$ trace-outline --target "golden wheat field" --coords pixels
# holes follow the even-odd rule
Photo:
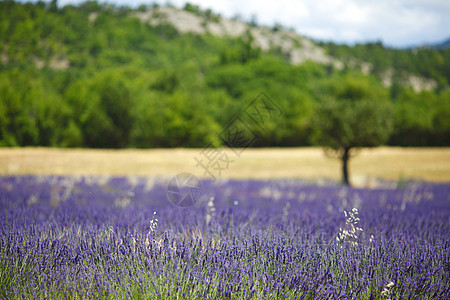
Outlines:
[[[41,148],[0,148],[0,175],[18,175],[22,174],[41,175],[110,175],[169,176],[183,172],[188,172],[200,177],[209,177],[195,159],[202,159],[204,149],[152,149],[138,150],[134,149],[118,150],[72,149]],[[257,179],[270,178],[340,179],[340,161],[325,155],[321,148],[304,148],[269,148],[245,149],[239,156],[230,149],[226,148],[220,150],[228,156],[229,164],[220,170],[220,178],[253,178]],[[352,182],[358,185],[368,185],[372,181],[377,179],[396,180],[423,180],[437,182],[450,182],[450,148],[410,148],[380,147],[371,149],[361,149],[350,162],[350,174]]]

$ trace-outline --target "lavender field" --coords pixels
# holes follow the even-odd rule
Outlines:
[[[331,183],[320,186],[303,180],[202,181],[202,195],[194,206],[182,208],[171,203],[167,196],[167,178],[123,177],[19,176],[0,178],[0,299],[312,299],[450,299],[450,184],[436,184],[407,181],[400,186],[390,182],[376,189],[361,189],[338,186]]]

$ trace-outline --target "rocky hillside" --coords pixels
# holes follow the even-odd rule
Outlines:
[[[210,34],[222,37],[238,37],[243,35],[248,31],[254,38],[254,46],[260,48],[265,51],[274,50],[280,50],[289,60],[293,64],[299,64],[307,60],[325,64],[330,64],[339,69],[343,68],[342,62],[333,58],[325,53],[324,49],[317,45],[309,39],[297,34],[295,31],[278,28],[277,29],[259,26],[253,26],[241,20],[218,17],[214,18],[208,18],[201,14],[169,7],[162,7],[149,9],[144,12],[138,12],[134,14],[144,22],[148,22],[153,25],[164,23],[169,23],[176,27],[178,31],[183,33],[190,32],[198,34]]]
[[[295,65],[300,64],[306,61],[311,61],[326,65],[330,65],[339,70],[346,68],[357,69],[366,74],[372,73],[374,68],[372,63],[354,58],[343,60],[327,54],[325,49],[313,41],[295,32],[294,30],[286,29],[279,25],[271,28],[248,23],[237,19],[229,19],[218,16],[209,11],[203,12],[197,7],[188,4],[186,9],[181,10],[173,7],[155,7],[132,13],[132,15],[138,17],[142,22],[146,22],[153,25],[164,24],[171,24],[181,33],[209,34],[221,37],[240,37],[249,32],[253,38],[253,45],[265,51],[277,51],[283,55],[291,63]],[[438,84],[437,80],[420,76],[403,71],[400,82],[404,85],[412,87],[414,91],[419,92],[423,90],[433,90],[437,88]],[[378,73],[380,79],[385,87],[391,87],[394,80],[394,72],[393,68],[389,67]]]

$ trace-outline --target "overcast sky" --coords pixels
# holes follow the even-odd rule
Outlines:
[[[386,45],[400,47],[430,43],[440,42],[450,37],[450,0],[258,0],[191,0],[190,3],[196,4],[204,9],[209,8],[225,17],[231,17],[239,15],[245,20],[249,20],[255,15],[258,24],[270,26],[277,22],[288,28],[293,28],[300,34],[321,40],[352,44],[356,42],[363,42],[380,40]],[[180,8],[188,1],[182,0],[158,1],[130,0],[108,0],[97,2],[104,3],[104,2],[135,7],[141,4],[150,4],[154,2],[161,4],[170,3]],[[76,0],[58,0],[60,6],[70,3],[75,4],[85,2]]]

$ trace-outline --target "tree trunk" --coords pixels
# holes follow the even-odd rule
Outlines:
[[[344,151],[342,157],[342,168],[343,180],[344,184],[349,186],[351,185],[349,179],[348,164],[350,157],[350,153],[349,153],[351,148],[349,147],[344,147]]]

